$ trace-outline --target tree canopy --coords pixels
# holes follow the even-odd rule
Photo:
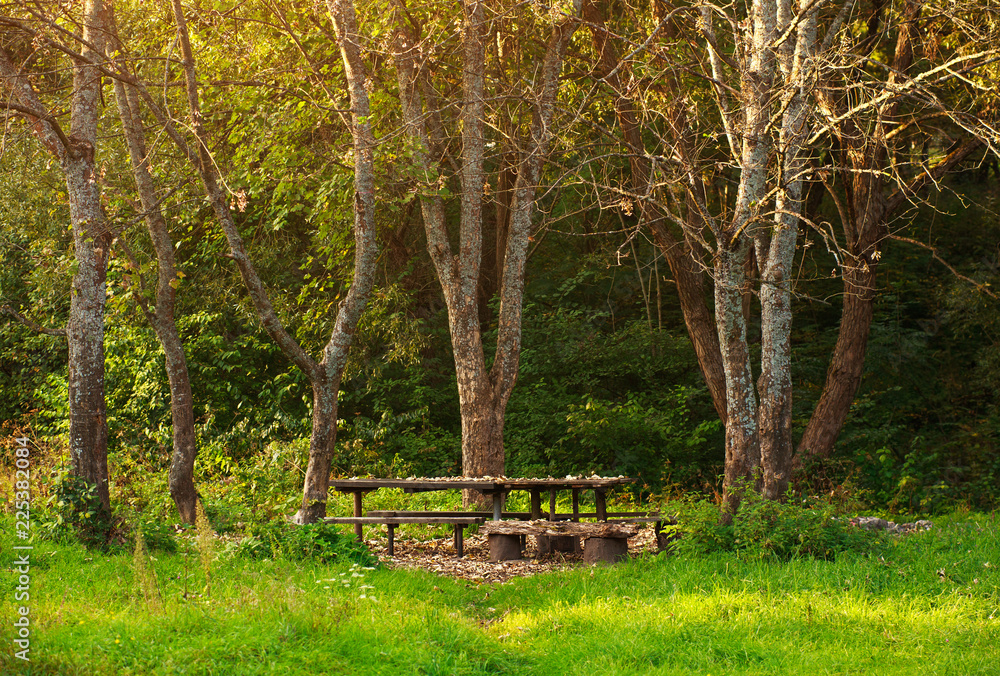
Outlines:
[[[1000,176],[997,106],[998,8],[992,3],[758,1],[725,5],[613,2],[411,4],[402,0],[161,4],[0,2],[0,84],[5,114],[0,187],[0,409],[6,425],[66,440],[72,472],[98,487],[105,510],[116,466],[140,461],[164,476],[182,519],[193,521],[198,473],[226,472],[248,456],[294,448],[304,477],[298,520],[322,517],[329,474],[637,474],[641,490],[720,489],[733,509],[741,482],[776,500],[791,486],[816,491],[847,483],[884,502],[915,509],[955,499],[994,504],[1000,471],[997,188]]]

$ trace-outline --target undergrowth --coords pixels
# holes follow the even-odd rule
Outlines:
[[[785,560],[802,556],[823,559],[832,559],[846,552],[861,553],[877,549],[885,538],[881,533],[863,530],[851,525],[841,506],[822,497],[781,501],[768,500],[751,490],[742,490],[739,511],[730,521],[722,518],[718,504],[702,497],[688,496],[669,505],[677,513],[678,525],[672,529],[676,535],[671,545],[676,553],[705,555],[720,552],[732,552],[743,558],[774,558]]]

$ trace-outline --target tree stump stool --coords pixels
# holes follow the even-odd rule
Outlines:
[[[591,537],[584,540],[584,561],[591,564],[602,563],[615,563],[626,559],[628,554],[627,538],[621,537]]]
[[[521,551],[521,536],[518,534],[498,534],[492,533],[488,535],[489,550],[491,562],[497,562],[511,560],[519,560],[522,558]]]
[[[610,563],[622,560],[627,554],[627,538],[635,535],[638,531],[638,526],[631,524],[600,522],[595,523],[557,522],[538,520],[527,522],[486,521],[479,531],[488,535],[490,549],[491,561],[516,560],[521,558],[519,535],[553,538],[585,539],[584,556],[589,561],[602,561]],[[590,544],[595,539],[597,544]]]

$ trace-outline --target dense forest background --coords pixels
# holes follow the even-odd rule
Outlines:
[[[724,431],[698,366],[668,267],[630,200],[607,188],[628,162],[596,128],[614,121],[608,105],[586,99],[593,77],[589,41],[582,35],[568,50],[562,107],[566,112],[542,179],[528,251],[520,373],[508,407],[504,437],[507,475],[527,476],[587,473],[638,475],[644,492],[719,491],[724,459]],[[930,192],[891,218],[877,270],[877,295],[862,384],[830,460],[800,470],[793,485],[806,493],[840,491],[900,511],[930,511],[959,502],[990,509],[1000,496],[1000,305],[985,290],[1000,288],[1000,177],[995,159],[980,150]],[[200,10],[190,13],[213,152],[232,201],[231,212],[286,327],[302,344],[319,349],[325,341],[325,320],[346,294],[353,264],[351,138],[336,108],[342,66],[330,31],[291,5],[282,22],[263,10]],[[362,318],[340,390],[335,475],[453,475],[462,473],[461,422],[447,315],[411,183],[391,68],[374,50],[371,55],[373,123],[381,142],[376,161],[377,223],[381,247],[374,293]],[[195,477],[224,476],[240,464],[273,457],[305,469],[312,401],[309,383],[264,333],[205,198],[179,154],[163,142],[151,152],[178,264],[176,317],[191,373],[198,451]],[[12,315],[49,328],[66,325],[74,260],[65,183],[27,127],[8,116],[0,167],[0,303],[11,310],[0,326],[0,414],[4,435],[25,434],[55,442],[68,434],[66,338],[40,333]],[[100,120],[98,160],[105,213],[137,261],[114,249],[108,267],[105,349],[110,478],[138,473],[165,488],[172,441],[170,395],[160,344],[137,304],[141,276],[155,268],[152,246],[140,223],[124,145],[110,97]],[[820,395],[840,320],[844,290],[839,263],[819,231],[802,226],[794,261],[792,346],[793,430],[798,439]],[[121,30],[146,43],[169,43],[172,27],[160,9],[130,12],[119,7]],[[486,218],[482,326],[487,337],[497,331],[495,262],[496,222]],[[838,209],[828,193],[810,200],[814,223],[837,223]],[[944,133],[922,149],[931,157],[947,152],[951,142]],[[759,305],[752,299],[747,308],[752,352]],[[486,190],[488,213],[500,203],[501,184]],[[53,97],[68,87],[54,67],[50,84]],[[503,143],[487,156],[487,163],[503,168]],[[528,36],[521,48],[526,61],[537,44]],[[600,169],[585,157],[610,156]],[[572,116],[587,101],[589,116]]]

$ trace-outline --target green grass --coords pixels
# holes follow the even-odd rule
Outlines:
[[[77,547],[37,541],[31,568],[32,663],[24,665],[12,657],[12,611],[7,610],[0,631],[0,672],[34,674],[882,674],[1000,674],[1000,522],[996,515],[966,515],[942,520],[933,531],[888,541],[874,555],[843,554],[834,561],[749,559],[728,555],[640,558],[615,566],[541,575],[501,585],[480,585],[414,572],[353,568],[348,562],[322,565],[307,561],[220,559],[213,563],[210,597],[203,595],[205,580],[196,550],[153,554],[164,610],[151,612],[135,579],[132,555],[102,555]],[[13,608],[14,577],[3,576],[0,607]],[[2,518],[4,557],[10,550],[13,524],[9,516]]]

